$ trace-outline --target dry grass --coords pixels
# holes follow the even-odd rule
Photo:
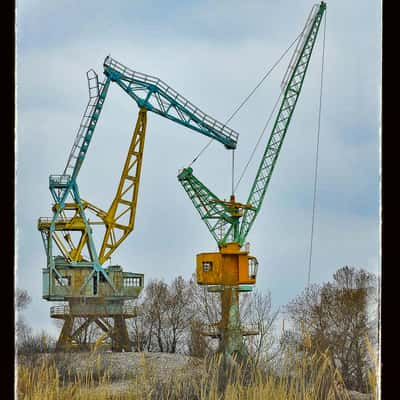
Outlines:
[[[249,365],[239,365],[235,363],[224,365],[222,358],[217,356],[203,361],[200,365],[187,366],[185,373],[172,375],[165,381],[155,378],[152,369],[143,356],[140,373],[130,379],[125,391],[119,393],[112,389],[112,382],[108,374],[100,371],[101,358],[99,354],[97,366],[90,371],[76,375],[71,372],[61,376],[54,362],[49,359],[43,359],[37,367],[21,363],[18,367],[18,400],[71,400],[75,399],[90,400],[94,399],[103,400],[162,400],[269,400],[350,400],[349,394],[343,389],[341,375],[333,369],[328,357],[324,354],[315,354],[296,359],[288,353],[280,375],[253,368]],[[376,379],[372,370],[370,383],[372,389],[376,387]]]
[[[366,342],[368,351],[370,358],[372,361],[372,367],[368,373],[368,382],[371,394],[372,394],[373,398],[373,400],[377,400],[379,397],[378,379],[377,381],[378,375],[377,376],[378,367],[378,356],[371,342],[367,336],[366,338]]]

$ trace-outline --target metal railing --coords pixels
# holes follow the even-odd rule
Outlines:
[[[243,333],[243,335],[257,335],[259,332],[259,324],[257,323],[243,323],[245,324],[241,324],[241,329]]]
[[[70,313],[70,307],[67,305],[58,305],[56,306],[52,306],[50,309],[50,316],[59,315],[69,315]]]
[[[69,305],[55,305],[57,306],[52,306],[50,309],[50,315],[51,317],[57,315],[63,315],[65,316],[70,315],[70,309]],[[122,310],[122,314],[125,315],[136,315],[138,314],[138,310],[137,306],[127,305],[123,305]]]
[[[201,331],[202,335],[209,336],[211,336],[216,337],[220,335],[220,328],[215,326],[210,326],[210,325],[202,328]]]
[[[48,224],[52,222],[53,218],[51,217],[40,217],[38,221],[38,224]],[[60,216],[56,218],[55,222],[58,223],[63,222],[61,223],[66,223],[71,222],[71,218],[67,218],[62,216]]]
[[[138,310],[137,306],[127,305],[123,305],[123,314],[137,315],[138,311]]]
[[[183,107],[187,109],[201,121],[206,126],[210,129],[223,134],[234,140],[236,142],[238,138],[239,134],[232,129],[202,111],[192,103],[160,79],[140,72],[134,71],[108,56],[104,62],[104,66],[111,68],[122,74],[124,76],[132,80],[136,80],[140,82],[147,83],[154,85],[161,89],[169,97],[180,104]]]
[[[244,336],[251,335],[257,335],[259,332],[259,325],[256,323],[242,323],[237,329],[237,330],[241,332]],[[202,328],[202,334],[208,336],[212,336],[216,337],[220,335],[221,335],[222,330],[219,326],[211,325],[207,325]],[[232,329],[232,330],[236,330],[236,329]]]
[[[49,180],[50,187],[51,186],[59,185],[63,186],[67,186],[70,183],[71,177],[70,175],[64,174],[62,175],[50,175]]]

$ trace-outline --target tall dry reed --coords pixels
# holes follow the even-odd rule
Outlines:
[[[110,374],[100,371],[101,358],[98,354],[97,362],[91,370],[76,374],[70,373],[61,375],[56,366],[54,359],[44,358],[37,367],[21,363],[18,367],[18,400],[71,400],[75,399],[88,400],[96,399],[103,400],[237,400],[350,400],[349,395],[345,389],[339,372],[335,370],[327,354],[304,354],[300,357],[287,353],[279,372],[269,371],[254,368],[251,363],[225,363],[222,357],[216,356],[186,365],[184,370],[162,379],[154,374],[153,366],[148,363],[143,356],[138,374],[130,378],[125,392],[116,392],[111,384],[117,385],[110,378]],[[376,389],[376,380],[372,369],[370,376],[371,389]]]

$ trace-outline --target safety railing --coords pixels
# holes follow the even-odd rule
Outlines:
[[[69,218],[61,216],[60,216],[55,219],[55,225],[56,229],[63,229],[68,228],[81,230],[84,229],[84,223],[81,217],[79,220],[75,217],[73,218]],[[51,217],[40,217],[38,220],[38,225],[37,225],[39,230],[43,230],[45,231],[49,229],[52,222],[53,222],[53,218]],[[74,224],[74,226],[71,225]]]
[[[127,305],[123,305],[123,314],[126,315],[136,315],[138,314],[138,310],[137,306]]]
[[[54,218],[50,217],[40,217],[38,221],[38,223],[39,225],[44,224],[48,224],[52,222]],[[60,216],[61,217],[57,217],[55,221],[57,223],[66,223],[71,221],[71,218],[68,218]]]
[[[140,72],[134,71],[108,56],[104,62],[104,66],[115,70],[127,78],[133,81],[135,80],[140,82],[147,83],[154,85],[161,89],[164,93],[166,95],[178,103],[183,107],[187,109],[195,116],[206,126],[210,129],[223,134],[234,140],[236,142],[238,138],[239,134],[224,124],[218,121],[214,118],[208,115],[202,111],[192,103],[160,79]]]
[[[241,330],[243,335],[246,336],[251,335],[255,335],[259,334],[259,324],[257,323],[245,323],[241,324]]]
[[[230,329],[233,331],[238,331],[244,336],[255,335],[259,334],[259,325],[256,323],[243,323],[236,329]],[[222,330],[219,326],[213,325],[206,325],[201,330],[203,335],[208,336],[215,337],[215,338],[220,336],[222,332]]]
[[[70,309],[69,305],[55,305],[57,306],[52,306],[50,309],[50,315],[51,317],[56,316],[66,316],[70,315]],[[138,310],[137,306],[129,305],[123,305],[122,310],[122,314],[125,315],[135,316],[138,315]]]
[[[212,325],[206,325],[201,328],[201,334],[205,336],[208,336],[216,338],[220,336],[221,332],[219,327]]]
[[[59,305],[55,306],[52,306],[50,309],[50,316],[52,317],[56,315],[69,315],[70,313],[70,307],[67,305]]]
[[[71,176],[69,175],[63,174],[65,175],[50,175],[49,180],[49,185],[52,187],[64,187],[68,186],[71,180]]]

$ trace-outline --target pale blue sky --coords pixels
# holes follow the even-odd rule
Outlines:
[[[41,299],[41,270],[45,265],[45,255],[37,225],[37,218],[50,215],[51,199],[48,187],[48,175],[62,173],[87,101],[86,71],[93,67],[101,77],[103,60],[108,54],[132,69],[160,77],[207,113],[223,122],[300,32],[313,3],[309,1],[189,1],[183,2],[115,1],[37,1],[17,1],[17,138],[16,147],[17,285],[28,290],[34,300],[25,316],[35,329],[47,328],[55,331],[49,315],[50,302]],[[312,276],[312,282],[328,281],[337,268],[348,265],[378,272],[379,248],[379,189],[381,6],[379,1],[338,1],[328,2],[324,91],[321,125],[319,179]],[[111,259],[129,271],[144,272],[146,279],[159,278],[170,280],[179,274],[187,278],[195,271],[195,253],[215,250],[215,243],[176,179],[177,171],[188,164],[207,142],[207,138],[150,113],[149,118],[135,230]],[[260,214],[248,236],[252,253],[260,262],[257,288],[271,291],[274,306],[284,305],[301,291],[306,283],[312,204],[313,177],[322,46],[321,30],[300,98]],[[82,197],[106,209],[112,199],[137,114],[137,105],[116,86],[111,88],[78,181]],[[288,61],[288,56],[230,125],[240,134],[236,158],[236,177],[241,172],[272,108]],[[214,142],[194,166],[194,174],[222,199],[230,195],[230,152]],[[245,202],[269,130],[237,192],[237,199]]]

